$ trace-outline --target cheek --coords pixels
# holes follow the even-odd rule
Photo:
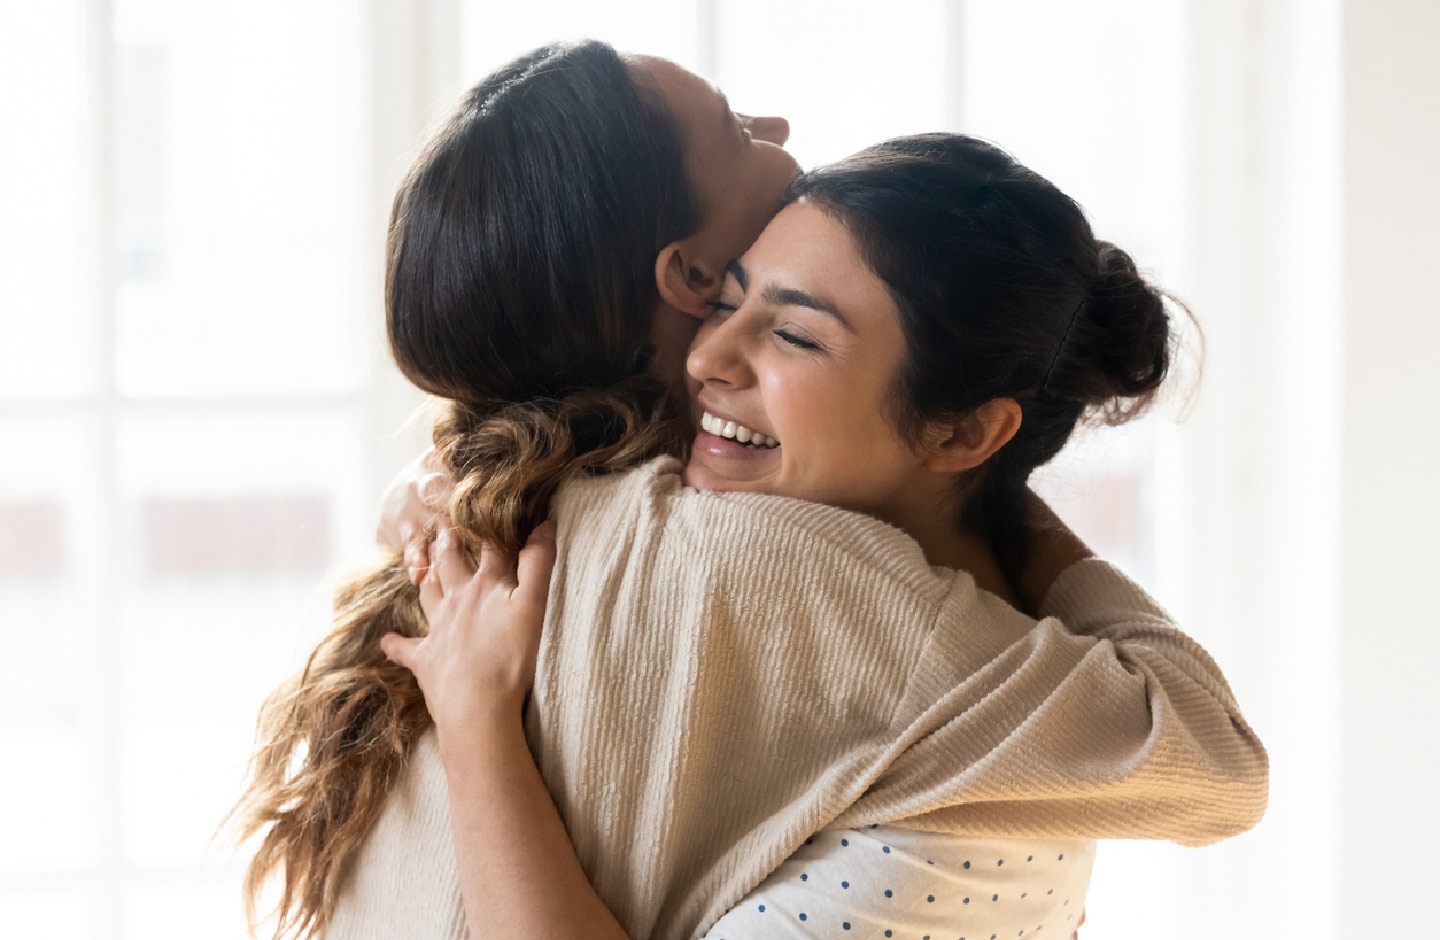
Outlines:
[[[860,509],[874,491],[884,490],[909,473],[917,461],[914,453],[889,423],[884,412],[883,390],[862,378],[852,375],[849,381],[841,380],[788,389],[793,398],[788,413],[795,425],[794,471],[822,486],[832,500]]]
[[[863,384],[839,373],[820,376],[802,375],[777,379],[766,392],[776,421],[783,415],[797,446],[791,454],[808,462],[820,455],[842,458],[848,462],[855,461],[869,443],[885,438],[883,421],[878,414],[877,403]],[[823,458],[809,468],[834,477],[842,469],[837,466],[827,466]]]

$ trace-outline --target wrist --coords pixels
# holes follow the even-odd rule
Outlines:
[[[457,764],[481,760],[510,748],[517,742],[526,742],[522,714],[518,707],[513,708],[499,703],[487,703],[486,706],[473,709],[462,716],[454,716],[436,723],[437,740],[442,759],[448,768],[452,762]]]

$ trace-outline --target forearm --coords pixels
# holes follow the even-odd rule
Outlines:
[[[442,730],[441,747],[449,790],[456,862],[471,937],[548,940],[628,940],[623,930],[589,883],[526,743],[521,721],[507,714],[447,739]]]
[[[1197,818],[1204,817],[1205,832],[1183,839],[1165,833],[1164,837],[1193,844],[1234,835],[1253,826],[1263,812],[1268,790],[1268,758],[1262,743],[1245,719],[1220,668],[1202,646],[1175,626],[1171,617],[1137,585],[1107,563],[1090,561],[1072,566],[1052,587],[1043,602],[1041,614],[1058,618],[1070,632],[1099,639],[1131,679],[1113,673],[1112,689],[1128,681],[1137,686],[1137,712],[1142,705],[1148,713],[1149,759],[1130,768],[1137,780],[1150,776],[1156,784],[1136,807],[1155,796],[1162,818],[1170,797],[1185,794],[1195,805]],[[1070,714],[1078,717],[1086,708],[1105,707],[1091,701],[1076,702]],[[1104,727],[1120,727],[1119,715],[1104,721]],[[1089,665],[1105,667],[1104,659]]]

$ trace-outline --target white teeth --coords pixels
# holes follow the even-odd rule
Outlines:
[[[772,448],[780,444],[777,440],[762,433],[731,421],[719,418],[705,411],[701,419],[701,428],[706,432],[737,441],[743,444],[748,443],[761,448]]]

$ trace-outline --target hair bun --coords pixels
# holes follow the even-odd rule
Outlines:
[[[1071,358],[1072,391],[1103,424],[1122,424],[1147,409],[1168,372],[1171,356],[1172,336],[1165,295],[1142,276],[1128,253],[1108,242],[1097,240],[1097,264],[1085,317],[1087,328],[1074,330],[1079,338]]]

